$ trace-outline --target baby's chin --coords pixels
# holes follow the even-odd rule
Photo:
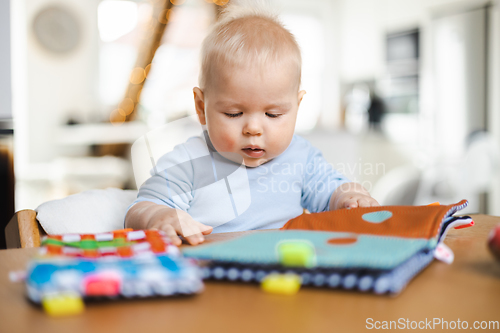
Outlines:
[[[268,156],[264,156],[259,158],[253,158],[249,157],[242,153],[226,152],[219,152],[220,155],[229,160],[236,163],[241,165],[242,163],[246,167],[252,168],[257,167],[271,160]]]
[[[257,167],[269,161],[269,159],[261,158],[258,159],[244,158],[244,165],[247,167],[252,168]]]

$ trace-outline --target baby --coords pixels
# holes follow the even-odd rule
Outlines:
[[[197,117],[205,130],[203,135],[192,138],[161,158],[157,165],[177,166],[156,173],[141,186],[137,199],[129,209],[125,219],[126,227],[137,229],[162,229],[176,246],[181,244],[180,236],[193,245],[203,242],[208,233],[261,229],[280,228],[290,219],[303,213],[303,208],[316,212],[336,209],[374,206],[379,205],[360,184],[351,182],[331,167],[324,159],[321,152],[304,139],[294,134],[297,113],[305,91],[300,90],[301,68],[301,54],[295,38],[268,10],[255,6],[244,6],[233,4],[228,6],[213,29],[205,39],[201,51],[202,59],[199,86],[193,89]],[[210,183],[218,181],[222,164],[232,170],[241,170],[237,167],[243,164],[245,175],[244,179],[249,193],[249,204],[242,208],[234,199],[238,189],[223,176],[231,201],[213,191],[202,190]],[[207,151],[207,163],[201,163],[199,151]],[[233,208],[227,212],[220,206],[221,201]],[[220,225],[221,220],[228,221]]]

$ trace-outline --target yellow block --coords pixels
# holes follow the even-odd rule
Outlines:
[[[270,293],[274,293],[288,295],[292,295],[297,293],[300,288],[301,284],[301,279],[298,275],[294,274],[270,274],[264,278],[261,284],[261,288],[265,291]]]
[[[44,297],[42,301],[42,305],[46,313],[52,316],[63,316],[79,314],[84,311],[84,304],[81,298],[78,294],[66,293],[52,296],[48,296]]]
[[[278,256],[281,264],[285,266],[305,267],[309,268],[315,266],[315,250],[313,245],[308,242],[304,241],[285,241],[287,242],[282,242],[277,246]]]

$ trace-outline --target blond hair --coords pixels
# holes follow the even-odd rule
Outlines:
[[[233,0],[222,12],[218,21],[204,40],[201,49],[201,68],[199,78],[199,85],[202,90],[207,89],[212,75],[214,75],[215,68],[222,68],[240,66],[251,66],[256,65],[262,69],[263,65],[287,62],[294,66],[298,77],[298,85],[300,85],[301,69],[301,53],[294,36],[285,28],[276,15],[267,4],[260,0],[248,1],[239,1]]]

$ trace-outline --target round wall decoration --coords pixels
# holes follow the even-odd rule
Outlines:
[[[78,44],[81,38],[81,27],[76,17],[70,11],[63,7],[55,5],[44,8],[37,13],[33,22],[33,28],[36,38],[41,45],[47,50],[54,53],[67,53],[74,49]]]

